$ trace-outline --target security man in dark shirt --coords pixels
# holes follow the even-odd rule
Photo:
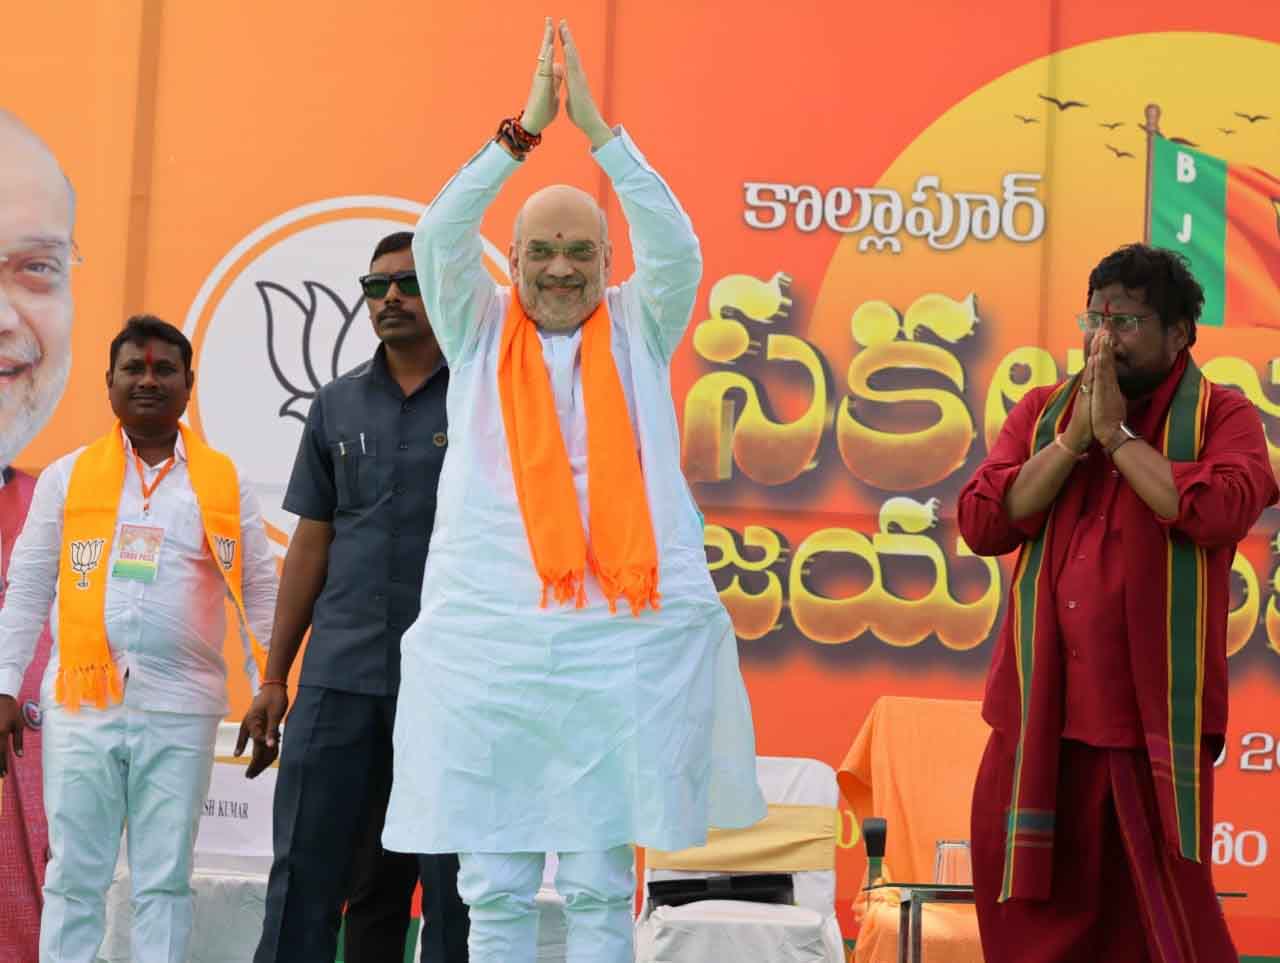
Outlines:
[[[420,868],[423,882],[423,962],[462,963],[467,957],[468,915],[457,893],[458,858],[452,855],[406,856],[382,851],[380,839],[392,774],[392,736],[400,669],[400,639],[418,615],[424,566],[434,522],[436,488],[445,453],[447,370],[421,300],[410,247],[412,234],[398,231],[379,242],[362,286],[380,346],[372,359],[321,389],[313,401],[283,506],[300,517],[285,559],[265,678],[240,728],[237,756],[251,737],[254,751],[246,774],[252,779],[281,755],[274,800],[274,857],[267,890],[264,929],[253,963],[314,963],[335,960],[343,903],[349,898],[347,963],[402,959],[412,891]],[[278,729],[288,707],[287,676],[309,625],[311,633],[282,749]]]

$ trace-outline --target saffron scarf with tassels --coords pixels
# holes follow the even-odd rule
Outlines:
[[[1129,486],[1124,486],[1115,503],[1123,528],[1123,555],[1110,564],[1120,563],[1142,580],[1140,591],[1126,592],[1125,612],[1133,676],[1165,841],[1182,857],[1200,862],[1206,842],[1200,838],[1200,792],[1201,714],[1205,667],[1205,550],[1160,522]],[[1000,899],[1047,899],[1050,894],[1058,767],[1058,747],[1063,724],[1064,680],[1053,590],[1052,547],[1057,531],[1070,532],[1084,508],[1082,486],[1067,486],[1060,495],[1039,534],[1023,546],[1017,562],[1010,597],[1010,616],[1020,711],[1011,796],[1006,816],[1005,864]],[[1172,461],[1194,461],[1200,456],[1211,385],[1185,353],[1138,423],[1138,432]],[[1052,392],[1035,424],[1030,446],[1033,454],[1052,443],[1068,422],[1079,385],[1078,375]],[[1149,580],[1153,565],[1158,565],[1159,579]]]
[[[72,468],[64,511],[62,544],[58,579],[59,667],[55,685],[55,701],[72,712],[87,702],[102,709],[123,699],[122,683],[110,653],[104,618],[109,565],[127,464],[122,428],[118,423],[110,433],[84,449]],[[207,446],[182,425],[181,430],[190,481],[199,505],[209,549],[235,603],[242,630],[248,635],[260,676],[265,669],[265,656],[247,621],[241,588],[242,566],[239,483],[236,468],[229,458]]]
[[[542,583],[541,605],[545,608],[549,595],[559,604],[585,605],[585,572],[589,565],[613,611],[623,598],[636,616],[646,605],[658,608],[658,555],[634,431],[612,351],[610,316],[604,300],[582,325],[581,371],[587,431],[588,507],[591,541],[588,547],[576,496],[574,481],[536,326],[513,290],[501,337],[498,383],[514,483],[535,568]]]

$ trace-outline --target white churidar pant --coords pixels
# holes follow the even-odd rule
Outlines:
[[[534,898],[542,881],[545,857],[544,853],[460,853],[459,893],[469,907],[471,924],[468,947],[470,963],[534,963],[536,957],[538,916]],[[564,900],[568,931],[566,963],[631,963],[634,959],[634,854],[631,846],[625,845],[602,851],[560,853],[555,887]]]
[[[136,963],[186,963],[193,921],[192,869],[195,837],[210,781],[219,716],[144,711],[120,705],[104,710],[85,708],[74,714],[56,707],[46,709],[43,733],[44,792],[52,858],[47,868],[40,940],[40,963],[94,963],[105,932],[105,899],[117,860],[122,828],[128,823],[128,857],[133,890],[132,960]]]

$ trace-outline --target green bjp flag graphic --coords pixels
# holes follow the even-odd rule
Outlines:
[[[1153,137],[1150,155],[1149,243],[1177,251],[1189,258],[1194,275],[1204,287],[1206,301],[1200,323],[1211,326],[1236,325],[1280,327],[1280,180],[1258,169],[1236,165],[1157,135]]]

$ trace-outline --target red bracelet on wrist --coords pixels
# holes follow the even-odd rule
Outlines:
[[[521,115],[504,119],[500,124],[494,139],[506,143],[513,153],[521,158],[542,142],[542,135],[529,132],[518,122]]]
[[[260,681],[260,688],[269,685],[279,685],[287,690],[287,680],[279,679],[268,679]]]
[[[523,112],[511,118],[512,128],[513,133],[520,142],[528,149],[538,146],[542,140],[542,134],[534,134],[525,129],[520,122],[520,117],[523,116]]]

